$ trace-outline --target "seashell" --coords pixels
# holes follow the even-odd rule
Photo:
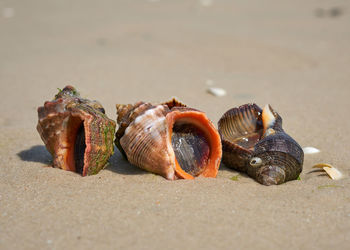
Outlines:
[[[184,179],[192,179],[197,176],[210,177],[216,177],[222,156],[220,136],[212,123],[203,112],[190,108],[174,99],[170,101],[156,106],[149,103],[139,102],[134,105],[117,105],[118,123],[119,127],[116,133],[116,138],[115,143],[120,151],[126,156],[129,162],[145,170],[161,175],[167,179],[172,180],[181,178]]]
[[[113,142],[116,124],[105,115],[104,109],[99,102],[81,98],[79,94],[73,86],[67,86],[62,90],[60,90],[53,100],[45,102],[44,106],[38,108],[38,114],[39,118],[38,122],[37,129],[48,151],[52,154],[54,167],[79,173],[83,176],[96,174],[103,168],[114,151]]]
[[[321,163],[314,165],[313,168],[320,168],[324,170],[328,175],[328,176],[334,180],[338,180],[342,178],[343,178],[343,174],[337,169],[331,165],[329,164],[324,163]]]
[[[316,148],[312,147],[305,147],[303,148],[304,154],[315,154],[320,152],[320,150]]]
[[[236,170],[246,173],[260,183],[265,185],[280,184],[290,180],[297,179],[302,170],[304,154],[302,149],[299,144],[282,130],[282,119],[277,112],[272,109],[270,105],[266,105],[263,110],[255,104],[246,104],[239,107],[228,110],[220,119],[218,125],[223,147],[223,163],[227,166]]]
[[[226,90],[221,88],[215,87],[209,87],[207,90],[207,92],[215,96],[220,97],[225,96],[227,94]]]

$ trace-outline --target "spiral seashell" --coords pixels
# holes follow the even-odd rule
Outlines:
[[[282,127],[282,119],[277,112],[272,109],[270,105],[266,105],[263,110],[255,104],[247,104],[230,110],[225,113],[219,121],[218,125],[223,147],[223,163],[227,166],[236,170],[246,173],[255,179],[260,183],[265,185],[280,184],[292,180],[297,179],[302,170],[304,155],[303,151],[299,144],[285,132]]]
[[[186,179],[192,179],[197,176],[210,177],[216,177],[221,159],[221,146],[220,137],[214,126],[203,112],[190,108],[174,99],[170,101],[156,106],[149,103],[139,102],[134,105],[117,105],[118,123],[119,127],[116,133],[116,145],[127,158],[129,162],[145,170],[161,175],[167,179],[172,180],[181,178]]]
[[[104,107],[98,102],[81,98],[79,94],[73,86],[67,86],[55,96],[54,100],[45,102],[44,106],[38,108],[38,114],[39,118],[38,122],[37,129],[47,149],[53,155],[53,166],[59,168],[79,173],[83,176],[97,174],[106,164],[109,158],[113,153],[113,141],[116,124],[105,115]]]

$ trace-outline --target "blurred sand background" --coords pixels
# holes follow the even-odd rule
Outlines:
[[[282,1],[277,0],[233,1],[224,0],[96,1],[89,0],[63,1],[19,1],[1,0],[0,6],[0,249],[7,249],[250,249],[350,249],[350,168],[349,163],[350,121],[348,113],[350,102],[350,1],[304,0]],[[244,175],[222,166],[216,179],[199,178],[193,181],[168,181],[161,177],[140,170],[126,162],[116,149],[108,167],[97,175],[83,178],[74,173],[51,168],[51,158],[36,130],[37,108],[67,84],[76,86],[83,96],[101,101],[111,119],[116,119],[115,103],[133,103],[140,100],[156,102],[165,101],[175,96],[188,105],[207,112],[210,119],[216,124],[221,115],[230,108],[253,101],[262,106],[269,102],[283,117],[285,130],[303,146],[312,146],[321,150],[320,154],[306,155],[301,180],[270,187],[263,186]],[[318,172],[311,172],[313,164],[327,162],[339,168],[346,177],[338,182]],[[227,93],[225,97],[216,97],[205,92],[209,84],[226,89]],[[230,178],[239,175],[235,181]]]

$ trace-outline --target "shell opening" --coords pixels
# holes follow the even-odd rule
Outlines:
[[[85,139],[85,129],[83,124],[83,122],[78,130],[74,146],[74,156],[75,168],[75,172],[76,172],[82,175],[83,174],[84,164],[84,158],[86,146]]]
[[[69,118],[67,125],[66,144],[67,155],[65,160],[65,164],[68,169],[67,170],[73,171],[82,175],[84,175],[84,162],[86,145],[85,136],[85,132],[84,121],[79,117],[73,116]]]
[[[259,167],[262,163],[262,159],[258,157],[253,157],[250,161],[250,165],[254,167]]]
[[[169,144],[171,145],[175,160],[175,173],[178,178],[188,179],[192,179],[197,176],[210,177],[216,177],[221,160],[222,152],[222,147],[219,134],[213,125],[203,112],[193,110],[173,110],[166,115],[166,118],[168,125]],[[177,158],[180,158],[176,154],[176,144],[174,148],[173,142],[173,135],[174,129],[178,135],[178,126],[188,128],[183,131],[182,139],[187,139],[193,137],[196,142],[195,144],[191,143],[185,147],[189,152],[189,158],[184,159],[192,164],[195,162],[195,170],[192,175],[184,170],[187,166],[181,166]],[[193,149],[201,145],[200,154],[199,154]],[[176,141],[177,135],[175,135],[174,142]],[[204,165],[198,165],[201,161]],[[202,143],[198,143],[199,140]]]
[[[171,141],[174,151],[176,159],[178,163],[185,172],[193,176],[197,176],[201,174],[205,169],[208,164],[210,153],[210,146],[209,141],[204,132],[200,128],[193,124],[181,121],[177,121],[173,126]]]
[[[254,147],[260,139],[261,136],[259,132],[258,132],[248,135],[242,136],[238,138],[237,138],[233,141],[242,147],[248,149],[253,150]]]
[[[261,138],[263,134],[263,127],[260,115],[261,115],[261,110],[258,106],[250,104],[248,105],[244,105],[238,108],[231,109],[225,113],[219,122],[219,130],[223,141],[227,141],[249,150],[253,150],[255,145]]]

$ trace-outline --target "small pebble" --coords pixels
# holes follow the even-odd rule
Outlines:
[[[312,147],[304,147],[303,150],[305,154],[312,154],[319,153],[320,151],[319,149]]]
[[[221,97],[226,95],[226,90],[222,89],[223,88],[209,87],[207,90],[207,92],[215,96]]]

